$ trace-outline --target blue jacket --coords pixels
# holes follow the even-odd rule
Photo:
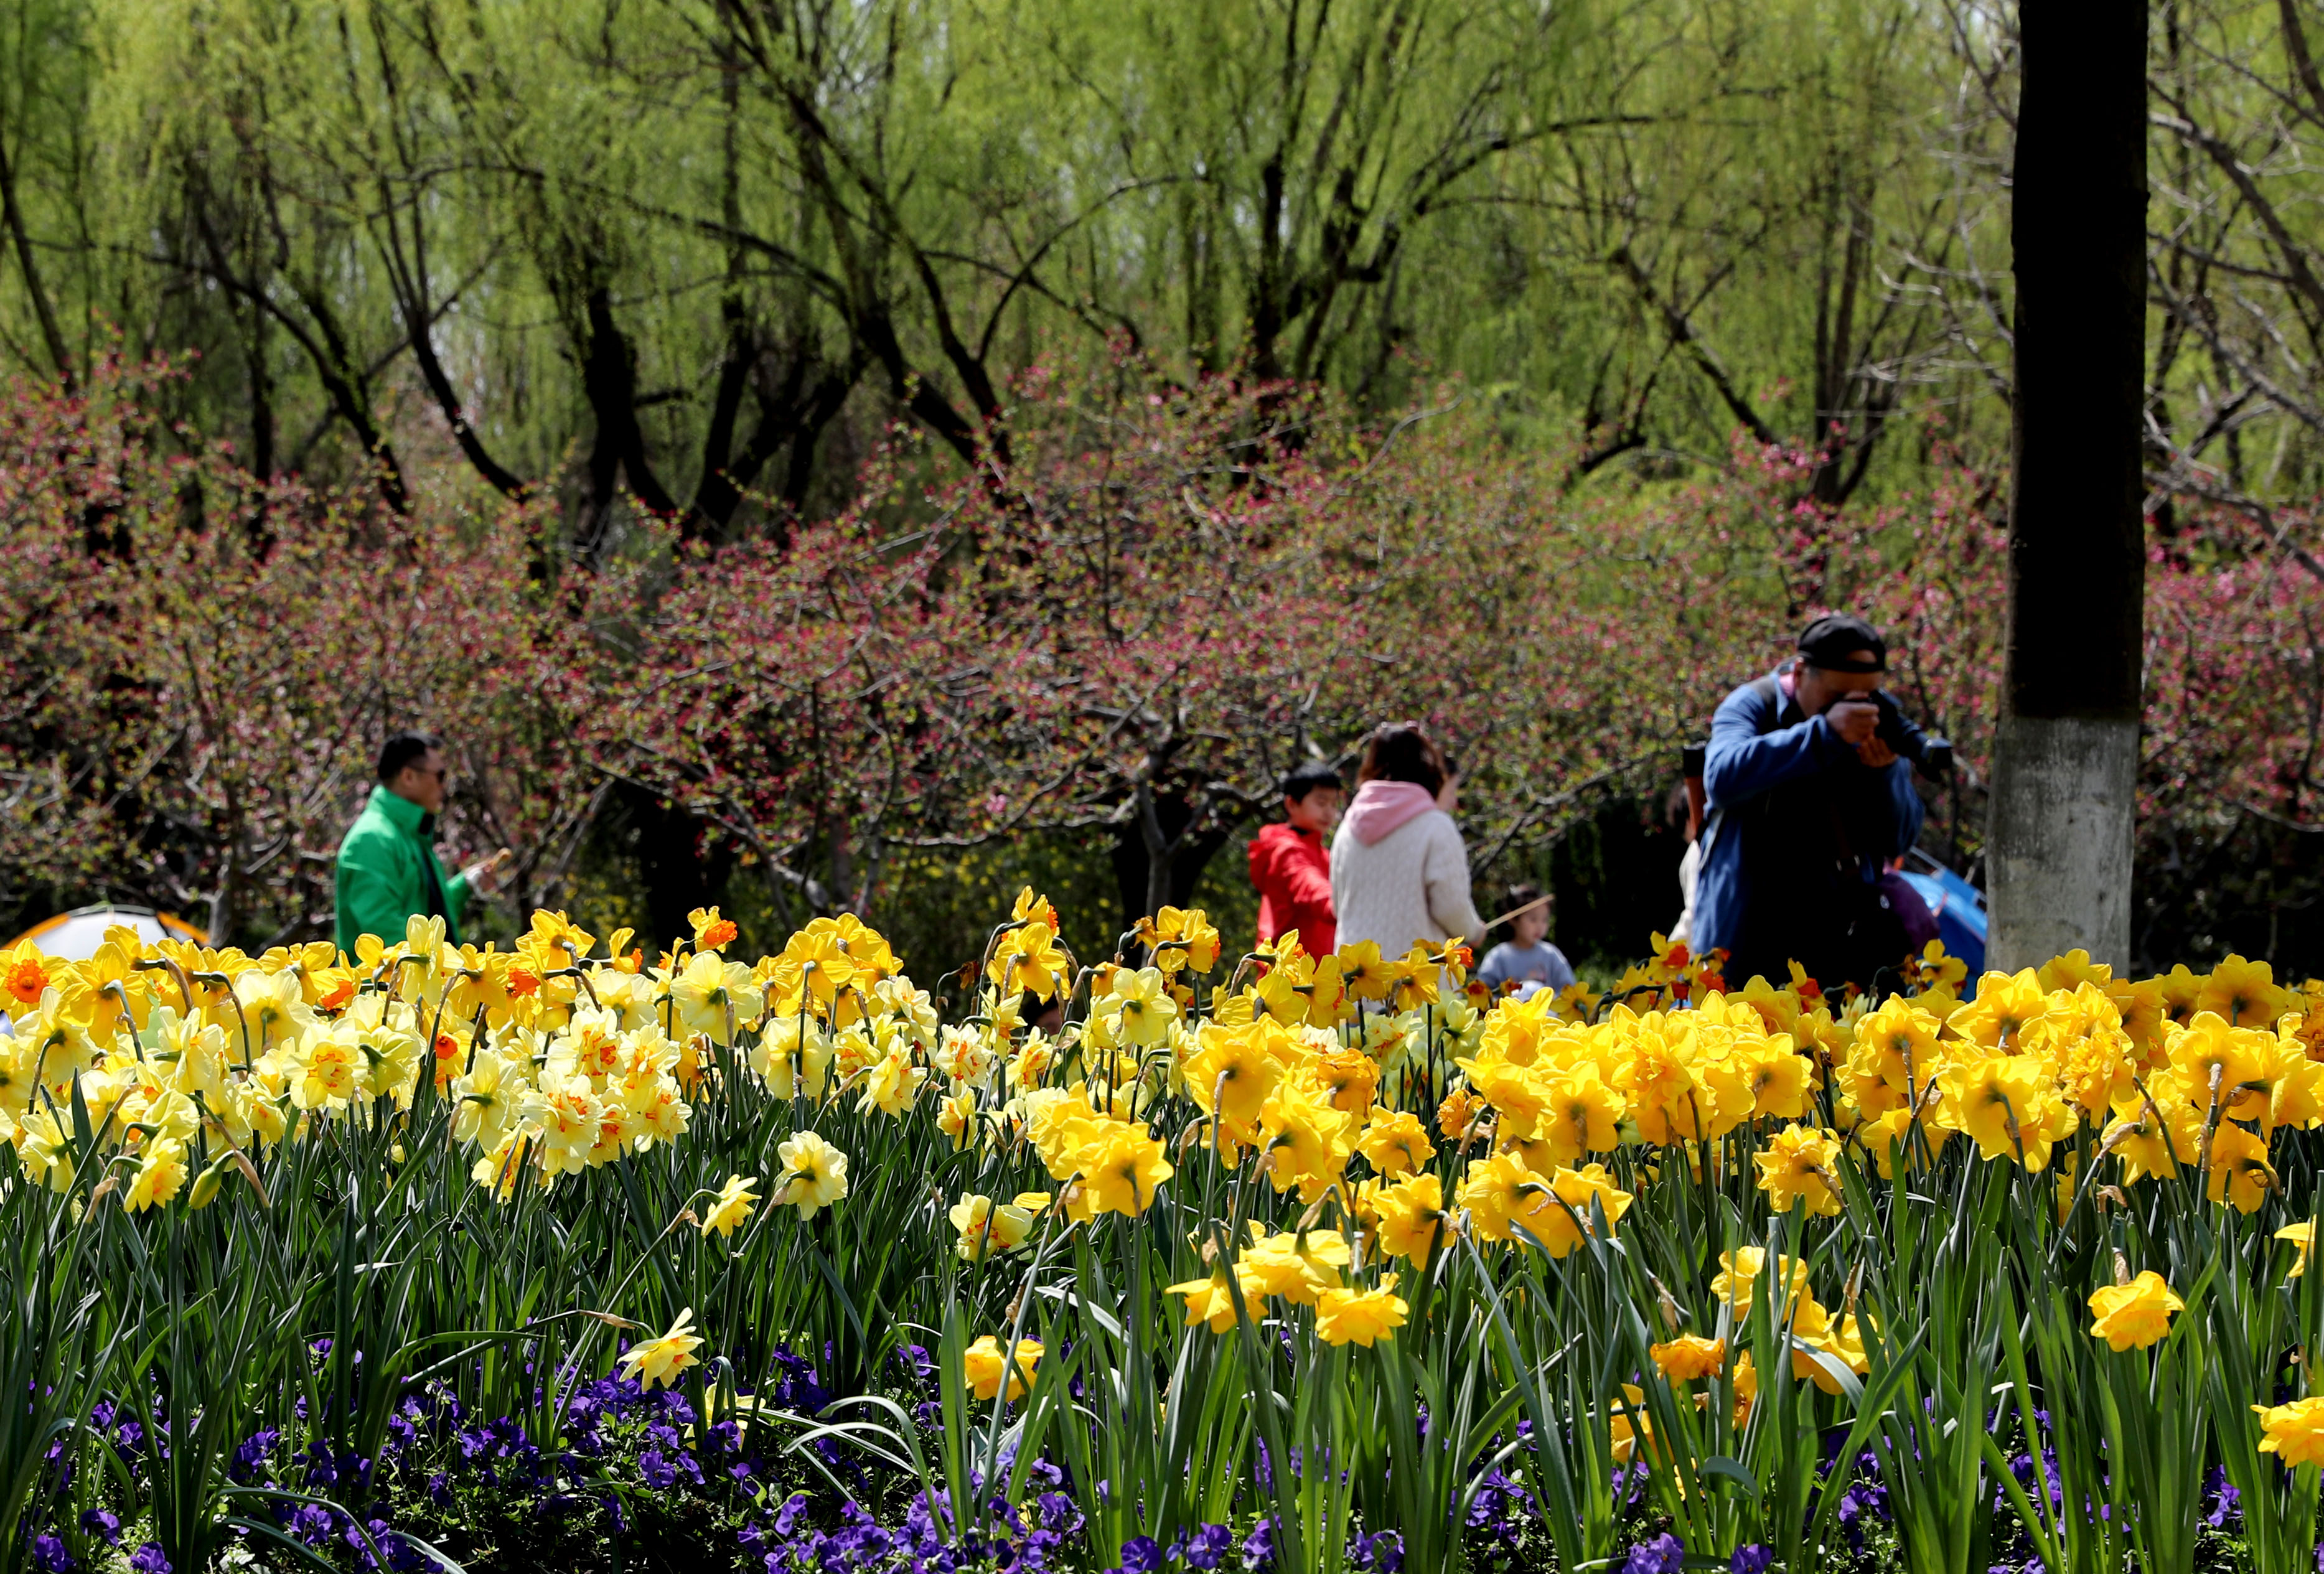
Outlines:
[[[1851,877],[1869,882],[1886,861],[1914,846],[1924,818],[1909,762],[1900,759],[1882,769],[1868,769],[1822,715],[1809,717],[1772,681],[1756,681],[1734,689],[1717,709],[1705,759],[1704,786],[1709,810],[1695,897],[1694,946],[1700,952],[1719,946],[1756,958],[1838,911],[1839,883]]]

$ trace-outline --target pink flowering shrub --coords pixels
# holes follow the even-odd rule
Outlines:
[[[1574,452],[1507,441],[1489,400],[1452,386],[1383,431],[1314,391],[1217,380],[1164,389],[1126,365],[1109,380],[1032,372],[1012,391],[1010,459],[937,482],[908,432],[873,456],[853,507],[771,538],[689,548],[649,521],[610,559],[570,548],[547,505],[480,507],[427,485],[408,521],[353,495],[259,485],[195,434],[155,430],[138,404],[155,371],[112,370],[81,400],[18,388],[0,409],[0,879],[23,909],[107,893],[186,911],[252,939],[318,932],[327,919],[329,860],[384,728],[423,723],[449,734],[468,783],[450,830],[460,851],[505,842],[521,853],[519,904],[567,900],[576,841],[614,787],[676,804],[790,911],[872,908],[896,895],[898,858],[1075,828],[1117,839],[1157,907],[1272,800],[1272,779],[1296,757],[1344,758],[1372,723],[1414,716],[1437,729],[1464,769],[1463,817],[1480,867],[1511,870],[1609,795],[1657,799],[1726,689],[1771,667],[1814,611],[1846,606],[1888,631],[1904,706],[1957,743],[1962,771],[1931,797],[1930,844],[1969,865],[1978,848],[2005,604],[2004,478],[1942,456],[1912,493],[1836,509],[1807,499],[1808,456],[1738,442],[1723,470],[1681,482],[1576,476]],[[2324,603],[2303,515],[2270,525],[2196,509],[2158,534],[2149,579],[2149,710],[2139,876],[2153,954],[2321,950],[2303,925],[2319,704],[2314,633]]]

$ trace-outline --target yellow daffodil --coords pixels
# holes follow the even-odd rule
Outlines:
[[[1017,1202],[996,1205],[991,1198],[979,1194],[966,1194],[949,1210],[948,1219],[956,1234],[954,1251],[963,1261],[980,1262],[995,1251],[1006,1253],[1025,1245],[1037,1222],[1037,1210]]]
[[[1165,1293],[1186,1298],[1185,1327],[1207,1325],[1213,1333],[1223,1334],[1236,1326],[1235,1289],[1226,1270],[1216,1270],[1208,1277],[1169,1285]],[[1245,1291],[1246,1304],[1255,1297],[1255,1293]]]
[[[1847,1058],[1848,1087],[1863,1101],[1875,1086],[1886,1090],[1899,1107],[1925,1091],[1941,1056],[1937,1040],[1941,1021],[1910,999],[1895,996],[1857,1024],[1853,1045]]]
[[[2234,1026],[2273,1028],[2279,1017],[2291,1006],[2291,994],[2275,984],[2269,962],[2247,961],[2240,955],[2231,955],[2214,969],[2202,984],[2195,999],[2195,1011],[2214,1013]]]
[[[1268,1050],[1268,1026],[1256,1022],[1235,1027],[1213,1022],[1203,1026],[1195,1054],[1184,1065],[1186,1088],[1197,1105],[1218,1120],[1222,1129],[1239,1140],[1250,1141],[1262,1106],[1281,1077],[1282,1065]]]
[[[1071,967],[1070,960],[1056,942],[1056,933],[1050,924],[1035,919],[1010,932],[997,946],[988,970],[994,984],[1005,994],[1024,991],[1046,1001],[1056,995]]]
[[[1375,1109],[1355,1147],[1381,1176],[1391,1178],[1410,1174],[1427,1165],[1436,1152],[1418,1118],[1408,1111]]]
[[[1157,1188],[1175,1173],[1163,1144],[1152,1137],[1145,1125],[1113,1123],[1081,1146],[1074,1162],[1091,1205],[1097,1212],[1114,1212],[1135,1218],[1155,1201]]]
[[[1821,1329],[1812,1341],[1819,1353],[1860,1377],[1868,1372],[1868,1358],[1862,1341],[1860,1319],[1852,1313],[1837,1319],[1823,1317]],[[1802,1373],[1802,1361],[1795,1351],[1794,1374],[1806,1376],[1823,1394],[1837,1395],[1842,1392],[1841,1384],[1830,1367],[1821,1361],[1806,1362],[1806,1370]]]
[[[859,1115],[876,1111],[890,1118],[900,1118],[913,1105],[928,1075],[927,1068],[917,1063],[900,1044],[873,1061],[863,1075],[857,1109]]]
[[[2273,1036],[2253,1029],[2238,1027],[2215,1012],[2199,1011],[2183,1030],[2175,1030],[2167,1041],[2170,1083],[2199,1111],[2209,1112],[2215,1104],[2233,1118],[2256,1118],[2266,1100],[2251,1097],[2246,1090],[2263,1087],[2270,1067]]]
[[[1499,1132],[1504,1137],[1533,1137],[1548,1113],[1548,1077],[1544,1068],[1478,1057],[1458,1063],[1469,1077],[1471,1091],[1495,1110]]]
[[[774,1200],[779,1205],[797,1206],[803,1220],[811,1220],[817,1210],[848,1196],[848,1157],[816,1133],[809,1131],[798,1134],[779,1145],[778,1155],[782,1163],[781,1185]]]
[[[1221,935],[1202,909],[1181,909],[1166,906],[1157,913],[1149,927],[1150,938],[1144,932],[1140,934],[1154,950],[1153,965],[1167,975],[1186,971],[1207,975],[1216,967],[1221,949]]]
[[[2053,993],[2062,990],[2070,993],[2085,981],[2103,985],[2111,980],[2112,971],[2110,965],[2093,962],[2086,949],[2075,948],[2051,959],[2035,971],[2037,979],[2043,990]]]
[[[1169,995],[1163,973],[1157,968],[1123,969],[1115,972],[1111,990],[1094,1003],[1093,1011],[1109,1021],[1116,1043],[1148,1049],[1166,1042],[1178,1013],[1176,1000]]]
[[[739,930],[735,924],[721,916],[718,907],[715,907],[692,910],[687,916],[695,947],[699,952],[716,952],[738,939]]]
[[[1840,1197],[1835,1168],[1840,1144],[1832,1133],[1794,1124],[1772,1137],[1765,1149],[1753,1155],[1760,1189],[1767,1194],[1770,1205],[1777,1212],[1788,1212],[1795,1204],[1804,1202],[1809,1215],[1837,1215],[1840,1210]]]
[[[1670,1381],[1679,1383],[1717,1376],[1724,1367],[1726,1353],[1725,1342],[1691,1334],[1679,1336],[1669,1341],[1650,1346],[1649,1356]]]
[[[189,1173],[186,1145],[175,1137],[161,1137],[147,1141],[137,1168],[123,1196],[124,1209],[134,1213],[169,1203],[184,1185]]]
[[[5,995],[8,1010],[17,1014],[39,1006],[44,993],[63,972],[66,964],[45,958],[35,941],[26,940],[13,948],[0,952],[0,995]]]
[[[696,953],[669,988],[679,1027],[686,1032],[702,1034],[719,1045],[732,1043],[734,1031],[755,1021],[763,1008],[763,997],[749,968],[726,961],[714,950]]]
[[[1370,1113],[1379,1081],[1379,1067],[1362,1050],[1346,1046],[1319,1056],[1312,1067],[1313,1074],[1334,1109],[1360,1118]]]
[[[2212,1134],[2209,1168],[2205,1192],[2212,1202],[2228,1202],[2246,1215],[2257,1210],[2279,1183],[2277,1174],[2269,1161],[2268,1145],[2263,1138],[2236,1124],[2221,1124]]]
[[[1019,1339],[1014,1347],[1013,1360],[1004,1354],[995,1336],[984,1335],[973,1343],[964,1353],[964,1376],[975,1398],[988,1402],[1001,1394],[1005,1375],[1008,1400],[1012,1403],[1023,1395],[1025,1383],[1032,1377],[1045,1349],[1040,1340]]]
[[[1442,1182],[1434,1174],[1418,1174],[1366,1193],[1372,1212],[1379,1252],[1411,1261],[1416,1269],[1426,1270],[1434,1250],[1450,1243],[1454,1224],[1444,1210]]]
[[[1593,1209],[1602,1209],[1606,1229],[1610,1232],[1634,1201],[1632,1194],[1616,1188],[1603,1165],[1592,1163],[1578,1170],[1560,1167],[1550,1179],[1550,1188],[1559,1205],[1543,1210],[1535,1231],[1552,1257],[1560,1259],[1579,1245],[1584,1235],[1594,1233],[1599,1226]]]
[[[2184,1309],[2184,1302],[2158,1274],[2145,1270],[2126,1284],[2103,1286],[2092,1293],[2088,1302],[2095,1319],[2089,1332],[2104,1339],[2117,1352],[2151,1347],[2168,1334],[2172,1315]]]
[[[1339,1180],[1354,1148],[1355,1119],[1325,1101],[1310,1084],[1287,1081],[1279,1083],[1260,1109],[1260,1136],[1268,1176],[1279,1193],[1297,1187],[1303,1201],[1314,1202]]]
[[[1738,1317],[1747,1316],[1755,1294],[1757,1279],[1766,1266],[1765,1248],[1746,1247],[1720,1254],[1721,1272],[1712,1279],[1711,1294],[1724,1298]],[[1807,1293],[1808,1269],[1799,1259],[1786,1256],[1779,1259],[1777,1271],[1787,1280],[1787,1305],[1795,1303]]]
[[[1503,1242],[1514,1239],[1513,1229],[1520,1225],[1530,1229],[1546,1207],[1553,1206],[1546,1194],[1546,1182],[1514,1154],[1506,1153],[1471,1162],[1459,1192],[1459,1203],[1466,1210],[1478,1238]]]
[[[1316,1303],[1316,1332],[1326,1343],[1336,1346],[1352,1342],[1370,1348],[1406,1323],[1410,1310],[1406,1301],[1394,1293],[1397,1275],[1389,1272],[1372,1291],[1336,1287],[1323,1292]]]
[[[1437,1111],[1437,1125],[1440,1134],[1451,1142],[1468,1140],[1480,1122],[1491,1118],[1491,1108],[1470,1091],[1463,1089],[1450,1093],[1441,1103]]]
[[[1753,1099],[1752,1115],[1795,1121],[1805,1114],[1813,1093],[1813,1064],[1807,1057],[1794,1052],[1788,1037],[1779,1034],[1762,1044],[1747,1048],[1742,1055],[1745,1080]]]
[[[1942,1098],[1938,1110],[1942,1123],[1976,1141],[1986,1159],[2016,1159],[2032,1174],[2045,1169],[2053,1144],[2071,1132],[2075,1124],[2074,1113],[2058,1096],[2054,1081],[2034,1056],[1998,1054],[1950,1063],[1940,1078]],[[1989,973],[1987,978],[2006,990],[2009,981]],[[2021,1028],[2013,1022],[2006,1036],[2013,1038]]]
[[[646,1388],[669,1385],[680,1372],[699,1363],[694,1353],[705,1341],[692,1331],[693,1313],[690,1307],[682,1309],[667,1333],[635,1344],[621,1358],[627,1376],[638,1379]]]
[[[2258,1446],[2260,1453],[2274,1453],[2288,1468],[2324,1463],[2324,1395],[2273,1406],[2253,1405],[2253,1410],[2260,1415],[2264,1436]]]
[[[1396,981],[1392,965],[1383,959],[1378,943],[1368,940],[1341,946],[1336,953],[1340,963],[1340,981],[1349,996],[1359,1000],[1377,1002],[1387,999]]]
[[[770,970],[764,994],[771,1005],[770,1016],[786,1017],[804,1012],[825,1017],[840,1026],[853,1017],[837,1009],[842,999],[851,1000],[858,981],[858,970],[836,928],[811,926],[794,934]]]
[[[937,1128],[950,1139],[955,1151],[964,1149],[975,1135],[977,1125],[976,1100],[973,1093],[963,1091],[946,1095],[937,1101]]]
[[[2138,1097],[2116,1109],[2115,1118],[2106,1127],[2100,1148],[2113,1152],[2122,1162],[2126,1184],[2151,1176],[2172,1177],[2180,1164],[2198,1162],[2204,1116],[2173,1091],[2163,1091],[2159,1103]]]
[[[1967,962],[1947,954],[1941,941],[1932,939],[1923,948],[1920,957],[1913,963],[1912,976],[1915,983],[1924,990],[1958,991],[1960,986],[1966,981]]]
[[[1619,1123],[1627,1111],[1627,1102],[1620,1091],[1603,1079],[1594,1063],[1585,1062],[1568,1070],[1552,1072],[1541,1079],[1541,1112],[1536,1125],[1551,1144],[1560,1164],[1579,1164],[1588,1154],[1609,1152],[1619,1143]]]
[[[1987,971],[1978,985],[1975,1000],[1954,1008],[1948,1021],[1953,1031],[1972,1045],[1999,1054],[2014,1053],[2023,1028],[2041,1018],[2048,1009],[2049,997],[2034,969],[2027,968],[2013,975]]]
[[[1397,1010],[1414,1011],[1436,1003],[1439,999],[1439,966],[1425,944],[1416,943],[1405,957],[1391,964],[1392,975],[1390,996]]]
[[[702,1219],[701,1230],[706,1236],[715,1230],[724,1237],[730,1237],[733,1231],[750,1218],[760,1200],[755,1191],[756,1180],[731,1174],[713,1205]]]
[[[2309,1252],[2312,1243],[2313,1221],[2303,1221],[2283,1227],[2275,1232],[2274,1238],[2290,1242],[2297,1247],[2297,1255],[2292,1268],[2286,1275],[2287,1279],[2295,1279],[2303,1275],[2306,1267]]]
[[[1056,908],[1046,897],[1038,895],[1030,887],[1023,887],[1012,905],[1011,920],[1019,925],[1037,922],[1045,924],[1053,934],[1059,932],[1061,925]]]
[[[1268,1235],[1254,1222],[1254,1240],[1238,1257],[1237,1271],[1248,1285],[1256,1285],[1261,1294],[1277,1296],[1296,1305],[1314,1305],[1323,1293],[1340,1284],[1342,1272],[1351,1259],[1351,1248],[1338,1231],[1324,1229]]]
[[[1627,1466],[1643,1441],[1651,1452],[1654,1443],[1652,1429],[1646,1412],[1644,1390],[1635,1385],[1624,1384],[1621,1390],[1625,1404],[1619,1407],[1609,1405],[1612,1461]]]

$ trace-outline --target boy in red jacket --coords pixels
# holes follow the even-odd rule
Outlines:
[[[1336,921],[1331,881],[1328,839],[1342,807],[1343,784],[1336,769],[1322,761],[1310,761],[1296,767],[1281,780],[1286,822],[1265,826],[1249,847],[1250,877],[1259,892],[1258,936],[1262,944],[1296,929],[1303,950],[1314,956],[1329,955],[1334,949]]]

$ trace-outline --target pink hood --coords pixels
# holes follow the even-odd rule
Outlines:
[[[1405,824],[1437,806],[1435,796],[1418,784],[1373,779],[1360,785],[1345,815],[1345,827],[1365,847],[1376,844]]]

